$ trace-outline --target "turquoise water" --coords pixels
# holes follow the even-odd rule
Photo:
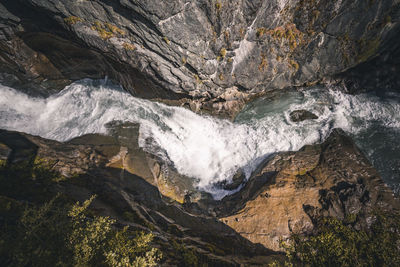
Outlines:
[[[319,142],[323,141],[331,130],[337,127],[341,128],[350,135],[358,146],[364,153],[373,165],[379,172],[386,183],[393,188],[396,194],[400,194],[400,109],[400,94],[395,92],[387,92],[382,96],[377,97],[374,92],[366,94],[354,95],[349,95],[325,89],[314,88],[303,92],[299,91],[292,91],[288,93],[279,92],[272,97],[265,97],[248,104],[245,108],[237,117],[235,122],[256,125],[264,124],[268,118],[274,117],[277,124],[284,128],[288,127],[299,133],[304,132],[304,128],[314,127],[314,131],[319,133]],[[319,119],[295,123],[290,121],[289,117],[290,111],[304,109],[310,111],[319,116]],[[273,123],[269,123],[272,127]]]
[[[118,86],[102,81],[93,81],[88,79],[73,83],[59,93],[46,98],[33,98],[11,88],[0,85],[0,128],[25,132],[54,140],[65,141],[78,136],[90,133],[98,133],[107,134],[107,124],[113,121],[133,122],[139,124],[139,140],[133,140],[148,152],[154,154],[175,167],[178,172],[196,179],[198,188],[212,193],[217,199],[233,192],[222,190],[215,186],[219,182],[231,179],[238,169],[242,169],[248,178],[263,159],[269,155],[282,151],[296,151],[305,145],[324,141],[333,128],[341,128],[352,136],[382,175],[385,181],[398,191],[400,162],[399,154],[400,142],[400,96],[395,94],[379,98],[371,94],[352,96],[337,91],[320,88],[304,91],[281,91],[267,98],[261,98],[247,105],[233,122],[196,114],[182,107],[172,107],[133,97]],[[290,111],[304,109],[317,115],[318,119],[295,123],[289,120]]]

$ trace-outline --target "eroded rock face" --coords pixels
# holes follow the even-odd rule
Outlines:
[[[104,0],[83,1],[63,0],[17,0],[0,2],[0,83],[21,88],[31,93],[46,95],[58,90],[73,80],[84,78],[102,78],[106,75],[120,83],[132,94],[145,98],[160,99],[175,105],[183,105],[199,112],[208,112],[232,117],[249,99],[270,89],[314,84],[322,80],[332,82],[345,81],[346,87],[366,87],[359,82],[360,71],[354,70],[345,71],[373,58],[378,58],[379,69],[374,69],[375,77],[367,80],[369,85],[381,83],[398,67],[399,5],[396,0],[364,1],[292,0],[288,1],[246,0],[191,1],[125,0],[114,1]],[[396,77],[387,86],[397,86]]]
[[[306,146],[297,152],[290,152],[277,154],[260,168],[254,175],[242,191],[225,199],[224,207],[226,211],[238,209],[227,216],[222,216],[220,220],[254,243],[259,243],[274,250],[279,250],[279,239],[289,237],[291,233],[307,234],[312,233],[314,226],[313,221],[320,216],[331,216],[342,220],[351,215],[358,215],[354,226],[360,228],[368,226],[368,213],[375,209],[384,210],[399,209],[399,202],[393,198],[391,190],[384,184],[377,172],[349,138],[340,130],[334,130],[328,139],[320,145]]]
[[[88,135],[74,139],[66,143],[62,143],[22,133],[0,130],[0,155],[2,160],[8,153],[8,164],[19,164],[18,160],[41,162],[53,170],[59,171],[64,177],[61,181],[54,184],[49,190],[63,193],[74,200],[83,201],[94,195],[98,195],[92,206],[94,210],[104,216],[110,216],[117,220],[119,226],[128,226],[134,229],[152,231],[156,237],[157,243],[165,247],[163,266],[177,266],[176,258],[172,255],[178,253],[171,244],[177,242],[188,248],[193,249],[212,266],[239,266],[244,265],[261,266],[280,256],[275,253],[259,245],[251,243],[226,225],[213,218],[201,216],[194,216],[184,211],[182,206],[171,200],[167,200],[167,196],[161,196],[147,163],[146,155],[133,145],[125,146],[123,130],[136,125],[121,125],[122,129],[117,127],[116,131],[121,134],[112,136]],[[132,135],[136,131],[127,131]]]
[[[23,159],[30,161],[38,159],[50,163],[51,167],[68,178],[51,190],[61,191],[79,200],[87,198],[92,194],[98,194],[100,201],[95,207],[107,216],[111,216],[123,223],[129,223],[123,215],[127,212],[135,214],[134,227],[152,227],[157,230],[161,239],[179,238],[183,240],[190,240],[190,244],[203,253],[210,244],[222,250],[224,254],[206,254],[228,264],[264,264],[271,260],[271,252],[265,249],[279,250],[279,240],[288,238],[291,233],[309,234],[314,231],[315,221],[322,216],[330,216],[340,219],[353,218],[353,225],[356,229],[367,228],[371,219],[369,214],[374,209],[385,211],[400,210],[399,201],[393,198],[392,192],[383,182],[377,172],[349,138],[341,130],[335,129],[324,143],[306,146],[296,152],[286,152],[277,154],[267,159],[252,176],[240,191],[219,201],[215,201],[208,195],[195,189],[191,180],[169,170],[163,174],[160,161],[141,150],[136,143],[131,141],[138,136],[137,125],[124,123],[109,125],[112,136],[88,135],[76,138],[66,143],[60,143],[25,134],[0,130],[1,158],[8,157],[8,161],[14,164]],[[253,244],[263,244],[263,248]]]

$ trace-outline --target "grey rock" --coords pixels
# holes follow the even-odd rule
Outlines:
[[[311,112],[306,110],[297,110],[293,111],[289,114],[291,121],[296,122],[300,122],[300,121],[316,119],[318,118],[318,116]]]
[[[72,81],[83,78],[103,78],[105,75],[123,85],[126,90],[139,97],[162,100],[175,105],[184,105],[198,112],[210,112],[231,117],[251,98],[270,89],[280,89],[293,86],[303,86],[320,82],[334,82],[355,91],[383,84],[387,87],[398,88],[398,75],[393,75],[398,68],[399,6],[398,1],[392,0],[375,1],[347,0],[334,2],[326,0],[276,1],[224,0],[213,2],[202,0],[193,1],[123,0],[116,1],[104,0],[83,1],[63,0],[16,0],[0,2],[0,83],[13,86],[35,95],[47,95],[59,90]],[[234,98],[226,98],[225,93],[234,90],[242,92]],[[373,68],[374,75],[362,83],[366,70]],[[370,62],[380,62],[379,68]],[[357,66],[368,64],[359,70]],[[385,82],[388,76],[392,77],[389,82]],[[216,98],[226,100],[216,102]]]

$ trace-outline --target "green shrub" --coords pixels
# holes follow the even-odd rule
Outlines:
[[[285,250],[288,258],[287,266],[299,264],[309,266],[397,266],[400,262],[400,216],[397,214],[373,213],[374,221],[368,231],[360,230],[356,230],[350,225],[333,218],[323,218],[317,223],[318,234],[308,237],[293,234],[288,242],[282,242],[281,245]],[[276,261],[273,266],[280,266]]]
[[[115,227],[115,220],[108,217],[94,215],[88,208],[94,199],[93,197],[83,203],[73,203],[67,198],[61,194],[51,197],[54,191],[49,189],[50,185],[58,183],[61,176],[44,162],[36,160],[34,164],[25,164],[10,166],[0,165],[0,266],[156,266],[161,256],[161,252],[157,249],[150,246],[154,236],[150,233],[129,231],[128,228],[119,229]]]
[[[193,248],[189,248],[185,246],[187,245],[183,243],[179,243],[175,240],[172,240],[172,247],[174,251],[174,255],[177,256],[180,263],[179,266],[195,266],[193,267],[199,266],[199,256]]]

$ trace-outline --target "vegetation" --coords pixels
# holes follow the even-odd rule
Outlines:
[[[225,30],[224,33],[224,37],[227,43],[228,41],[229,43],[230,34],[228,30]]]
[[[109,39],[118,35],[124,36],[126,34],[125,31],[124,31],[116,26],[109,23],[104,23],[104,24],[99,21],[95,21],[93,25],[92,24],[92,29],[97,31],[101,38],[105,40]]]
[[[197,84],[202,84],[203,82],[201,78],[196,74],[194,74],[194,78],[195,78]]]
[[[170,45],[170,40],[166,37],[164,35],[163,39],[166,44]]]
[[[266,30],[263,26],[262,28],[257,28],[256,33],[257,37],[259,37],[259,38],[263,36],[266,32]]]
[[[218,13],[221,9],[222,7],[222,4],[219,2],[217,2],[216,4],[215,2],[215,7]]]
[[[104,24],[106,28],[114,34],[122,35],[122,36],[126,34],[124,30],[121,29],[116,26],[109,23],[106,23]]]
[[[367,60],[371,57],[376,54],[380,45],[380,39],[378,38],[374,38],[376,39],[368,40],[369,41],[362,40],[361,44],[360,42],[361,49],[359,50],[361,50],[357,58],[358,62],[363,62]]]
[[[123,45],[124,49],[129,51],[133,51],[137,48],[136,47],[135,45],[130,43],[124,42]]]
[[[227,52],[225,48],[221,48],[220,52],[220,56],[223,58],[225,58]]]
[[[225,48],[221,48],[219,52],[219,56],[217,57],[217,61],[223,60],[225,58],[227,51]]]
[[[65,23],[67,23],[69,25],[73,25],[77,23],[82,21],[82,19],[78,17],[75,16],[72,16],[64,18]]]
[[[63,194],[54,194],[54,188],[70,181],[51,168],[56,163],[43,159],[37,159],[31,163],[25,162],[10,166],[0,160],[0,266],[156,266],[162,256],[159,249],[152,247],[154,234],[141,231],[133,232],[127,227],[117,227],[115,220],[95,213],[90,207],[96,197],[92,197],[84,202],[73,202]],[[353,214],[348,216],[342,221],[332,218],[321,218],[317,223],[317,232],[310,236],[292,235],[289,240],[280,244],[286,253],[286,261],[282,262],[275,261],[269,266],[397,266],[400,261],[400,214],[371,213],[370,227],[366,230],[356,230],[357,215]],[[183,241],[184,235],[175,225],[169,225],[168,233],[177,238],[172,238],[166,250],[169,262],[182,266],[204,266],[208,264],[220,266],[218,261],[202,253],[193,244]],[[144,224],[136,214],[126,211],[123,215],[124,219],[138,223]],[[204,249],[214,254],[223,256],[225,252],[208,243]]]
[[[181,60],[181,61],[184,66],[187,62],[187,58],[186,57],[182,57]]]
[[[290,66],[296,70],[296,72],[299,68],[299,64],[295,61],[291,59],[289,61]],[[300,175],[302,175],[301,173]]]
[[[292,23],[288,23],[283,26],[280,26],[270,30],[268,30],[264,28],[257,28],[256,32],[256,36],[259,38],[263,37],[264,35],[268,36],[272,36],[273,40],[280,42],[283,41],[288,43],[290,50],[292,51],[298,46],[304,43],[304,33],[297,29],[296,25]]]
[[[268,62],[266,58],[265,54],[261,54],[261,61],[258,67],[259,71],[264,71],[268,66]]]
[[[392,19],[390,15],[386,15],[388,16],[385,16],[384,23],[385,25],[391,23],[392,21]]]
[[[317,224],[318,233],[309,237],[297,235],[292,235],[288,242],[282,242],[281,245],[286,252],[288,260],[284,264],[284,266],[302,265],[309,266],[397,266],[400,262],[400,216],[397,214],[385,214],[378,212],[373,214],[373,221],[369,230],[357,230],[351,225],[356,221],[356,216],[350,216],[343,221],[332,218],[323,218]],[[275,262],[269,266],[282,266],[281,263]]]
[[[239,30],[239,33],[242,40],[245,36],[246,32],[246,31],[242,26]]]
[[[345,64],[349,64],[351,59],[351,54],[355,51],[354,44],[353,40],[350,39],[348,31],[341,36],[338,36],[339,46],[340,44],[340,49],[342,53]]]
[[[17,166],[6,166],[3,161],[0,165],[0,266],[155,266],[161,256],[159,250],[150,246],[154,236],[150,233],[132,232],[126,227],[122,229],[115,228],[115,220],[94,214],[89,208],[94,199],[94,196],[82,203],[74,203],[61,193],[55,196],[51,187],[59,183],[64,182],[61,175],[49,168],[50,164],[43,160],[36,160],[33,164],[22,163]]]
[[[176,256],[180,257],[180,262],[182,262],[184,266],[199,266],[199,255],[197,255],[196,251],[193,249],[188,248],[183,244],[178,243],[176,240],[173,240],[171,244],[175,252],[177,252]]]

